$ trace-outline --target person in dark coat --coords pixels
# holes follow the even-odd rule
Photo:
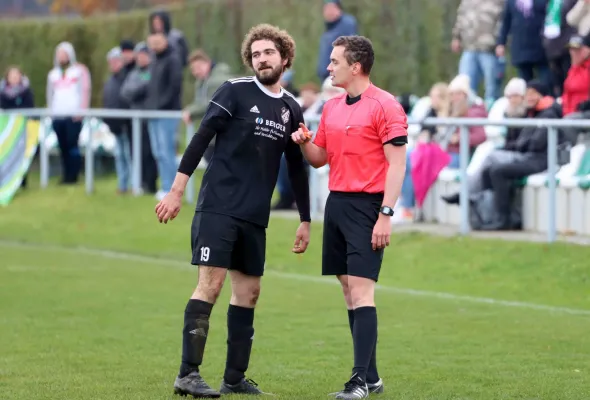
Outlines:
[[[510,229],[510,205],[511,199],[510,192],[514,181],[547,170],[548,132],[548,127],[537,126],[539,127],[525,127],[521,130],[517,140],[504,152],[512,157],[507,157],[501,162],[495,163],[486,168],[483,173],[483,189],[491,189],[494,193],[494,200],[498,220],[485,228],[487,230],[501,230]],[[562,117],[561,108],[554,98],[549,95],[549,88],[542,82],[538,80],[531,80],[527,85],[525,100],[527,107],[527,118],[546,119],[558,119]]]
[[[173,28],[170,15],[166,10],[157,10],[149,15],[149,24],[150,34],[163,33],[166,37],[169,45],[178,58],[183,68],[188,65],[189,49],[184,35],[180,30]]]
[[[503,15],[502,24],[497,42],[496,53],[498,57],[504,57],[509,37],[511,39],[510,50],[511,63],[516,67],[519,76],[528,82],[535,78],[540,79],[552,92],[551,73],[542,39],[547,12],[548,0],[507,0]]]

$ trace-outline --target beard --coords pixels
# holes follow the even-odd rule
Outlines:
[[[276,84],[280,80],[283,70],[281,64],[275,68],[269,67],[271,69],[265,69],[261,70],[260,67],[255,73],[256,77],[261,84],[269,86]]]

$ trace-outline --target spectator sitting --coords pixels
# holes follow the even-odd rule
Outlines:
[[[34,97],[31,89],[29,80],[18,67],[13,66],[7,69],[5,77],[0,83],[0,110],[6,110],[21,109],[34,108]],[[24,175],[21,186],[26,189],[27,183],[27,175]]]
[[[430,108],[424,118],[445,118],[449,116],[450,101],[449,97],[448,84],[444,82],[439,82],[432,86],[429,93],[430,103]],[[423,142],[430,142],[438,133],[442,133],[446,127],[427,126],[422,128],[421,132],[418,138],[418,141]]]
[[[512,185],[515,180],[521,179],[533,174],[542,172],[547,169],[547,127],[526,127],[522,129],[516,140],[510,148],[493,153],[495,158],[482,170],[480,187],[474,187],[472,193],[479,189],[484,190],[492,190],[494,194],[494,205],[498,220],[488,226],[484,227],[485,230],[503,230],[510,229],[511,198],[510,194]],[[538,80],[528,81],[525,100],[527,108],[527,118],[552,119],[561,118],[561,109],[552,96],[548,96],[549,90],[545,84]]]
[[[450,104],[449,113],[451,117],[458,118],[485,118],[487,115],[484,105],[478,102],[475,94],[470,87],[469,77],[465,75],[459,75],[448,85],[448,91],[450,98]],[[429,133],[422,136],[421,140],[429,141],[434,140],[440,143],[442,148],[446,148],[447,153],[452,157],[448,167],[453,168],[459,168],[459,128],[453,131],[446,128],[441,134],[433,135],[433,130],[427,131]],[[411,172],[411,154],[414,150],[407,152],[406,167],[406,171],[404,180],[401,191],[401,199],[400,203],[402,210],[402,218],[405,220],[412,220],[415,201],[414,185]],[[480,126],[469,127],[469,145],[472,149],[486,140],[484,128]],[[436,98],[435,91],[430,91],[434,99],[434,108],[438,109],[437,113],[446,113],[446,107]],[[437,85],[438,90],[443,90],[444,85]]]
[[[121,89],[121,96],[131,109],[142,110],[146,109],[147,92],[151,76],[150,70],[151,56],[149,49],[144,42],[137,44],[134,50],[136,59],[135,68],[128,75]],[[144,193],[156,194],[157,191],[156,184],[158,173],[156,164],[151,147],[146,120],[141,120],[141,147],[142,169],[142,181]]]
[[[464,75],[459,75],[450,83],[448,88],[450,97],[450,116],[453,118],[487,118],[487,114],[485,106],[478,100],[475,94],[470,88],[469,77]],[[458,127],[450,136],[446,150],[451,156],[450,168],[459,168],[460,131]],[[486,140],[486,134],[483,126],[472,126],[468,128],[469,134],[469,147],[471,151]]]
[[[166,36],[169,46],[173,49],[175,54],[177,55],[183,68],[187,66],[188,61],[189,51],[184,34],[179,30],[172,27],[170,15],[166,10],[158,10],[150,14],[149,19],[149,26],[150,34],[155,34],[160,33]]]
[[[123,119],[117,118],[104,118],[103,121],[108,126],[110,131],[115,135],[116,139],[115,164],[118,181],[118,194],[126,194],[129,188],[131,168],[131,133]],[[120,110],[125,108],[123,99],[121,95],[121,90],[125,79],[126,71],[121,49],[117,47],[110,50],[107,55],[107,59],[111,75],[104,85],[103,92],[103,108],[110,109]]]
[[[54,67],[48,74],[47,83],[47,107],[51,112],[64,114],[68,116],[56,116],[53,120],[52,126],[57,138],[60,151],[62,166],[62,177],[61,184],[75,184],[78,180],[81,168],[81,156],[78,143],[82,127],[83,117],[76,114],[81,110],[87,109],[90,105],[91,89],[91,78],[87,67],[77,61],[74,47],[68,42],[62,42],[57,47],[55,52]]]
[[[507,129],[504,145],[502,149],[497,149],[488,154],[479,168],[468,176],[469,182],[469,192],[474,193],[482,191],[482,174],[485,169],[494,164],[506,159],[511,160],[512,155],[509,152],[517,149],[517,142],[522,128],[518,127],[511,127]],[[525,118],[527,111],[525,101],[526,83],[522,78],[512,78],[505,87],[504,95],[508,100],[508,105],[504,114],[504,118]],[[460,197],[459,193],[454,193],[449,195],[442,195],[442,200],[449,204],[459,204]]]
[[[294,80],[294,73],[292,70],[288,70],[283,73],[283,74],[280,81],[281,86],[295,97],[299,97],[299,92],[294,85],[293,78]]]

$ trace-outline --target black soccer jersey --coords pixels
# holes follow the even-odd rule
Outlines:
[[[254,77],[246,77],[227,81],[215,92],[201,125],[210,126],[216,130],[216,136],[213,155],[204,175],[200,191],[196,210],[228,215],[267,227],[269,219],[271,199],[277,180],[281,157],[283,152],[291,165],[299,165],[304,168],[303,157],[299,146],[291,140],[291,134],[299,128],[299,123],[304,121],[300,106],[292,95],[283,89],[279,94],[271,93]]]

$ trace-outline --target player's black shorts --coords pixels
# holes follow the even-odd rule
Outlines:
[[[196,212],[191,227],[192,264],[197,265],[221,267],[239,271],[247,275],[256,276],[262,276],[264,272],[266,241],[266,228],[240,219],[225,215],[206,212]]]
[[[322,270],[322,275],[349,275],[371,279],[377,281],[380,273],[384,250],[372,250],[372,233],[378,218],[383,199],[383,194],[355,193],[331,192],[328,197],[325,207],[323,239]]]

